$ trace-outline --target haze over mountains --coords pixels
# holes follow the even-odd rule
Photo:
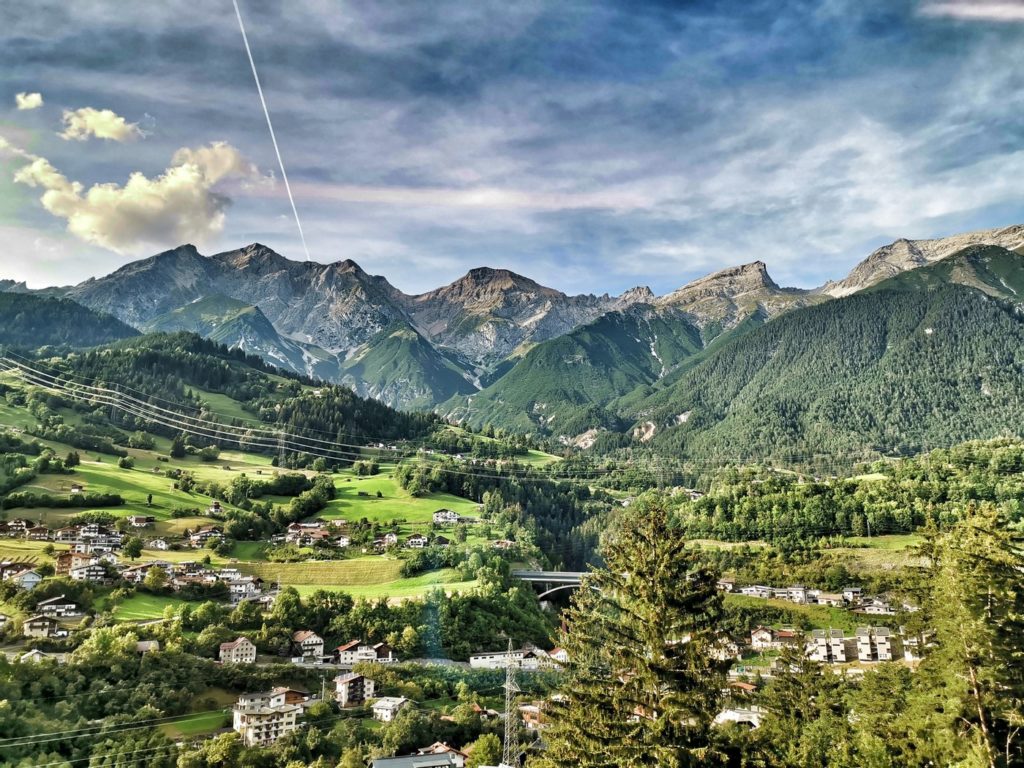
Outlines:
[[[718,271],[659,298],[642,286],[618,296],[568,295],[505,269],[479,268],[450,284],[420,295],[406,295],[380,276],[369,275],[350,259],[329,264],[291,261],[259,244],[206,257],[189,244],[127,265],[108,275],[65,289],[45,289],[115,318],[142,332],[187,330],[260,356],[279,367],[352,386],[358,392],[401,408],[434,409],[454,419],[547,433],[580,444],[592,442],[599,430],[619,430],[647,442],[723,424],[736,413],[747,389],[766,377],[790,389],[800,380],[805,394],[816,390],[813,381],[800,379],[814,368],[804,354],[778,369],[779,347],[764,346],[774,332],[800,335],[826,317],[839,324],[826,333],[854,350],[871,331],[850,305],[886,316],[892,291],[899,290],[907,307],[971,301],[969,294],[1017,304],[1024,295],[1020,250],[1024,249],[1024,225],[923,241],[899,240],[870,254],[847,277],[812,290],[779,287],[760,260]],[[993,316],[974,316],[969,333],[992,334]],[[807,354],[827,355],[828,338],[806,337]],[[26,293],[24,285],[3,281],[0,290]],[[733,394],[728,401],[708,400],[705,391]],[[764,347],[771,357],[752,362],[751,350]],[[889,336],[884,358],[908,328]],[[855,375],[876,375],[881,357]],[[769,403],[768,390],[759,390],[758,403]],[[1017,333],[1013,321],[998,332]],[[744,417],[755,424],[764,414]]]

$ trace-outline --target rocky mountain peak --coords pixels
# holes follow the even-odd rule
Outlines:
[[[664,297],[661,302],[671,304],[688,301],[698,297],[715,295],[725,297],[734,297],[757,291],[776,291],[781,290],[768,273],[766,265],[763,261],[756,261],[751,263],[723,269],[691,282]]]
[[[627,290],[617,297],[616,304],[617,307],[629,306],[635,304],[647,304],[652,303],[656,300],[656,296],[648,286],[637,286]]]
[[[1024,246],[1024,225],[1014,225],[1008,227],[978,231],[941,238],[918,240],[901,238],[872,252],[868,257],[855,266],[845,279],[827,282],[816,292],[833,297],[842,297],[871,286],[906,271],[938,261],[973,245],[994,245],[1013,250]]]

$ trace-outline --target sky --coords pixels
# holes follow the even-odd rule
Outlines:
[[[617,293],[638,284],[662,294],[716,269],[761,259],[779,284],[811,287],[841,276],[873,249],[900,237],[921,238],[1024,222],[1024,0],[677,0],[673,2],[577,0],[238,0],[312,260],[328,262],[350,258],[409,293],[430,290],[482,265],[512,269],[565,292]],[[27,280],[32,287],[73,283],[189,241],[208,255],[258,241],[295,260],[305,257],[230,0],[127,3],[117,0],[0,0],[0,278]]]

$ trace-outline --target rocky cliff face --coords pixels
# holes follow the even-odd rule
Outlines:
[[[1009,227],[965,233],[943,238],[924,240],[900,239],[875,251],[860,263],[842,280],[828,282],[815,292],[832,297],[840,297],[849,295],[906,271],[938,261],[973,245],[994,245],[1013,250],[1024,246],[1024,225],[1015,225]]]
[[[434,343],[456,351],[475,366],[486,367],[506,358],[522,345],[538,343],[564,334],[612,310],[654,297],[648,289],[633,289],[620,297],[586,295],[570,296],[505,269],[477,268],[455,282],[431,292],[406,298],[404,305],[417,328]]]
[[[779,287],[769,275],[763,261],[756,262],[725,269],[692,282],[659,299],[658,306],[684,312],[702,330],[714,327],[720,330],[732,328],[745,318],[759,311],[769,318],[793,308],[803,306],[816,300],[805,290]]]

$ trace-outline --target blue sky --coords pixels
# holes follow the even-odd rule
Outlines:
[[[875,247],[899,237],[926,237],[1024,222],[1024,0],[738,0],[734,2],[413,1],[239,0],[313,258],[323,262],[351,258],[408,292],[428,290],[480,265],[508,267],[568,292],[616,293],[641,283],[661,294],[718,268],[761,258],[779,283],[809,287],[840,276]],[[0,239],[0,275],[40,285],[77,281],[188,240],[209,254],[259,240],[295,260],[303,256],[230,2],[123,3],[118,0],[0,0]]]

